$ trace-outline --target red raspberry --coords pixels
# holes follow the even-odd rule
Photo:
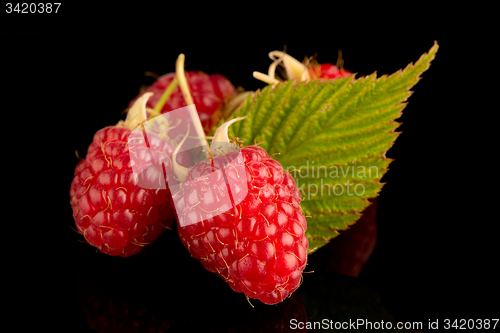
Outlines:
[[[72,209],[78,231],[83,234],[88,243],[109,255],[127,257],[139,252],[146,245],[152,242],[168,227],[173,223],[173,209],[170,203],[170,189],[147,189],[137,186],[131,164],[128,146],[128,137],[132,130],[125,127],[111,126],[100,130],[95,135],[87,153],[86,158],[79,163],[76,168],[70,191]],[[173,152],[173,147],[163,140],[149,139],[150,148],[138,145],[135,149],[138,154],[145,154],[148,148],[155,155],[165,156]],[[143,172],[138,179],[158,182],[159,170],[148,169],[149,173]],[[170,167],[168,158],[163,158],[166,167]],[[140,160],[148,161],[145,157]]]
[[[291,175],[285,172],[279,162],[270,157],[264,149],[256,146],[249,146],[241,149],[241,154],[234,152],[213,158],[213,165],[206,162],[197,163],[190,171],[186,181],[174,195],[178,217],[178,232],[181,240],[194,258],[199,259],[205,268],[220,275],[237,292],[243,292],[248,297],[258,299],[267,304],[274,304],[282,301],[298,287],[307,261],[308,240],[305,234],[307,223],[300,207],[301,196]],[[207,212],[213,212],[221,208],[220,203],[229,197],[232,204],[232,209],[192,224]],[[207,176],[223,166],[225,176],[209,180]],[[237,206],[234,199],[246,185],[248,193]],[[240,163],[238,167],[234,167],[233,161]]]
[[[186,77],[191,94],[203,127],[204,127],[206,134],[213,125],[217,124],[221,116],[223,107],[228,100],[236,94],[236,90],[232,84],[227,78],[220,74],[208,75],[200,71],[186,71]],[[129,107],[132,106],[136,99],[147,92],[151,92],[155,94],[148,100],[147,107],[152,108],[156,105],[163,93],[173,80],[176,73],[169,73],[158,78],[153,84],[138,95],[135,99],[130,102]],[[162,108],[161,113],[171,111],[186,106],[185,100],[178,85]]]
[[[310,69],[311,75],[312,77],[319,78],[333,79],[346,77],[352,74],[352,73],[342,68],[339,69],[338,67],[332,64],[328,63],[324,63]]]

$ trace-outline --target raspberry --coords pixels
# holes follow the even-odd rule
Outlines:
[[[241,154],[232,152],[213,158],[213,163],[199,162],[190,170],[186,181],[174,195],[178,224],[178,233],[182,242],[194,258],[199,259],[206,269],[219,275],[237,292],[243,292],[248,297],[258,299],[266,304],[274,304],[282,301],[298,287],[307,261],[308,240],[305,234],[307,223],[300,206],[301,197],[294,180],[290,174],[285,172],[279,162],[270,157],[265,150],[257,146],[249,146],[241,149]],[[228,202],[228,196],[233,208],[193,224],[208,212],[219,210],[224,211],[220,205],[224,201]],[[246,186],[249,192],[239,204],[235,205],[235,199]],[[208,175],[219,169],[225,170],[224,175],[208,180]]]
[[[127,257],[139,252],[145,246],[152,242],[168,227],[173,224],[173,209],[170,203],[170,191],[165,182],[165,169],[162,170],[159,164],[151,164],[151,158],[162,163],[167,170],[173,166],[169,157],[175,148],[167,141],[152,133],[148,133],[148,140],[144,139],[142,131],[131,131],[146,120],[145,104],[151,93],[140,98],[130,110],[126,120],[100,130],[95,135],[88,149],[86,158],[78,163],[70,189],[71,204],[77,229],[90,245],[97,247],[102,252],[114,256]]]
[[[139,252],[143,246],[152,242],[168,227],[173,223],[172,207],[169,201],[170,193],[169,189],[145,189],[137,186],[132,169],[127,143],[131,130],[124,127],[111,126],[100,130],[95,135],[92,143],[89,147],[85,160],[80,161],[76,168],[70,191],[71,203],[76,224],[78,231],[83,234],[88,243],[109,255],[127,257]],[[157,140],[150,140],[152,151],[156,154],[172,153],[173,148],[163,146],[167,143]],[[164,163],[168,163],[167,157]]]
[[[206,133],[211,129],[213,125],[217,124],[222,114],[222,110],[229,99],[235,96],[236,92],[235,88],[227,78],[220,74],[208,75],[200,71],[186,71],[186,77],[189,88],[200,119]],[[129,107],[133,104],[137,98],[148,92],[155,94],[148,100],[147,107],[152,108],[157,104],[163,93],[172,82],[177,74],[169,73],[158,78],[153,84],[138,95],[135,99],[130,102]],[[181,108],[186,106],[186,103],[178,85],[161,109],[161,113],[163,113]]]
[[[324,63],[317,66],[316,67],[310,68],[311,76],[314,78],[323,78],[330,79],[341,78],[346,77],[352,74],[352,73],[342,68],[339,69],[338,67],[332,64],[328,63]]]

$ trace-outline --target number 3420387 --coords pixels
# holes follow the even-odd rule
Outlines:
[[[46,13],[48,14],[53,13],[57,13],[62,3],[6,3],[6,13],[20,13],[18,14],[25,13],[29,13],[33,14],[38,13]]]

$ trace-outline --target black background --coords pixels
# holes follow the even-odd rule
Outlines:
[[[253,70],[265,72],[270,63],[267,52],[284,49],[298,59],[318,53],[318,62],[336,62],[338,49],[342,49],[345,68],[361,76],[373,73],[390,74],[415,61],[437,41],[441,46],[430,68],[415,87],[401,118],[401,134],[386,156],[396,159],[383,179],[386,184],[380,193],[378,211],[379,236],[377,248],[359,278],[360,283],[378,294],[390,313],[399,321],[423,321],[439,319],[480,319],[497,317],[500,312],[498,301],[499,291],[497,218],[494,205],[486,203],[489,195],[486,189],[494,177],[488,174],[495,169],[481,151],[486,141],[476,141],[477,111],[469,107],[477,98],[461,91],[465,79],[474,79],[481,64],[474,31],[466,23],[467,13],[441,8],[353,8],[332,5],[300,5],[293,9],[260,7],[217,8],[213,3],[193,15],[191,8],[157,8],[139,3],[128,8],[107,8],[87,4],[84,8],[63,3],[58,16],[2,14],[2,63],[5,140],[4,148],[8,185],[3,189],[9,198],[4,220],[11,231],[6,232],[8,272],[14,284],[5,291],[13,296],[10,308],[21,314],[20,329],[32,322],[46,331],[90,331],[78,302],[76,283],[78,272],[89,267],[104,267],[121,258],[108,258],[76,240],[80,237],[69,228],[74,224],[69,203],[69,188],[77,161],[75,149],[83,156],[95,132],[124,118],[121,113],[143,84],[151,84],[153,79],[143,75],[146,70],[162,75],[174,71],[175,60],[180,52],[186,54],[186,69],[224,74],[236,85],[252,91],[264,86],[252,77]],[[160,269],[167,274],[177,274],[185,269],[184,265],[195,265],[181,246],[172,246],[179,260]],[[144,265],[136,258],[129,258],[133,268],[150,270],[162,260],[161,254],[172,249],[158,244]],[[176,289],[175,285],[155,285],[154,288]],[[205,271],[187,267],[206,279]],[[175,243],[176,237],[162,235]],[[176,302],[175,297],[164,302]]]

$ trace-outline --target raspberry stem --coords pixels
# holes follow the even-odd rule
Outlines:
[[[174,77],[173,81],[171,82],[167,88],[163,93],[158,102],[154,108],[155,114],[154,113],[155,116],[161,114],[161,111],[166,102],[171,95],[173,91],[177,86],[178,85],[178,81],[177,77]]]
[[[194,102],[190,93],[188,83],[187,85],[187,80],[185,76],[184,70],[184,66],[185,58],[184,54],[180,54],[178,57],[176,64],[176,76],[179,82],[180,87],[184,98],[187,105],[191,105],[195,103]]]
[[[159,100],[154,108],[154,109],[147,108],[147,112],[150,114],[150,118],[152,117],[149,122],[149,128],[152,129],[154,124],[157,119],[157,116],[161,115],[161,111],[166,102],[173,92],[176,87],[177,87],[178,83],[177,77],[175,77],[163,93]],[[169,128],[173,128],[167,125],[164,134],[166,135]],[[166,120],[162,118],[160,121],[164,121]]]
[[[178,57],[176,64],[176,77],[178,81],[181,90],[187,106],[189,110],[190,115],[196,134],[200,141],[200,145],[207,147],[209,155],[211,156],[210,145],[209,147],[208,142],[206,139],[202,125],[195,107],[194,102],[189,89],[184,71],[184,66],[185,56],[181,53]]]

